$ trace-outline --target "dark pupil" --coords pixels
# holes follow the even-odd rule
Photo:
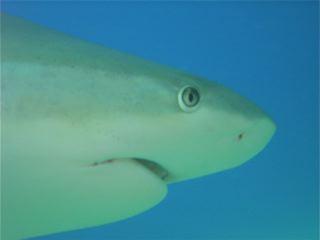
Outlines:
[[[189,93],[189,100],[192,104],[192,102],[194,98],[193,94],[191,93]]]
[[[188,107],[192,107],[196,105],[199,101],[199,95],[198,91],[194,88],[190,88],[192,87],[185,89],[183,96],[183,99],[185,103]]]

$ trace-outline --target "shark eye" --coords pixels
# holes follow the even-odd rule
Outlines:
[[[195,110],[198,106],[200,101],[200,94],[198,90],[194,87],[188,86],[184,86],[180,91],[178,97],[179,105],[182,110],[186,112],[190,112]]]

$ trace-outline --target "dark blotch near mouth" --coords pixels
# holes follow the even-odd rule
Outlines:
[[[106,160],[99,162],[95,162],[89,165],[92,167],[94,167],[104,164],[111,163],[115,161],[115,159],[108,159],[110,160]]]

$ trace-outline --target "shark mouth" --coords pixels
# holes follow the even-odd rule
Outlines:
[[[156,175],[161,179],[165,181],[168,181],[170,175],[169,174],[168,170],[163,167],[157,163],[153,161],[147,160],[146,159],[134,158],[134,160],[145,167]]]
[[[166,169],[159,164],[153,161],[148,160],[139,158],[130,158],[143,166],[152,172],[161,179],[166,182],[168,182],[170,178],[170,175],[167,169]],[[99,162],[95,162],[90,165],[90,166],[95,167],[105,164],[112,163],[120,160],[122,159],[107,159],[109,160],[104,160]]]

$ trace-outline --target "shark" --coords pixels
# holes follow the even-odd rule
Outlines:
[[[167,185],[237,167],[251,159],[267,145],[276,130],[275,123],[266,113],[250,101],[218,83],[96,44],[79,39],[21,18],[1,13],[1,240],[17,240],[107,224],[131,217],[147,210],[161,202],[167,194]]]

